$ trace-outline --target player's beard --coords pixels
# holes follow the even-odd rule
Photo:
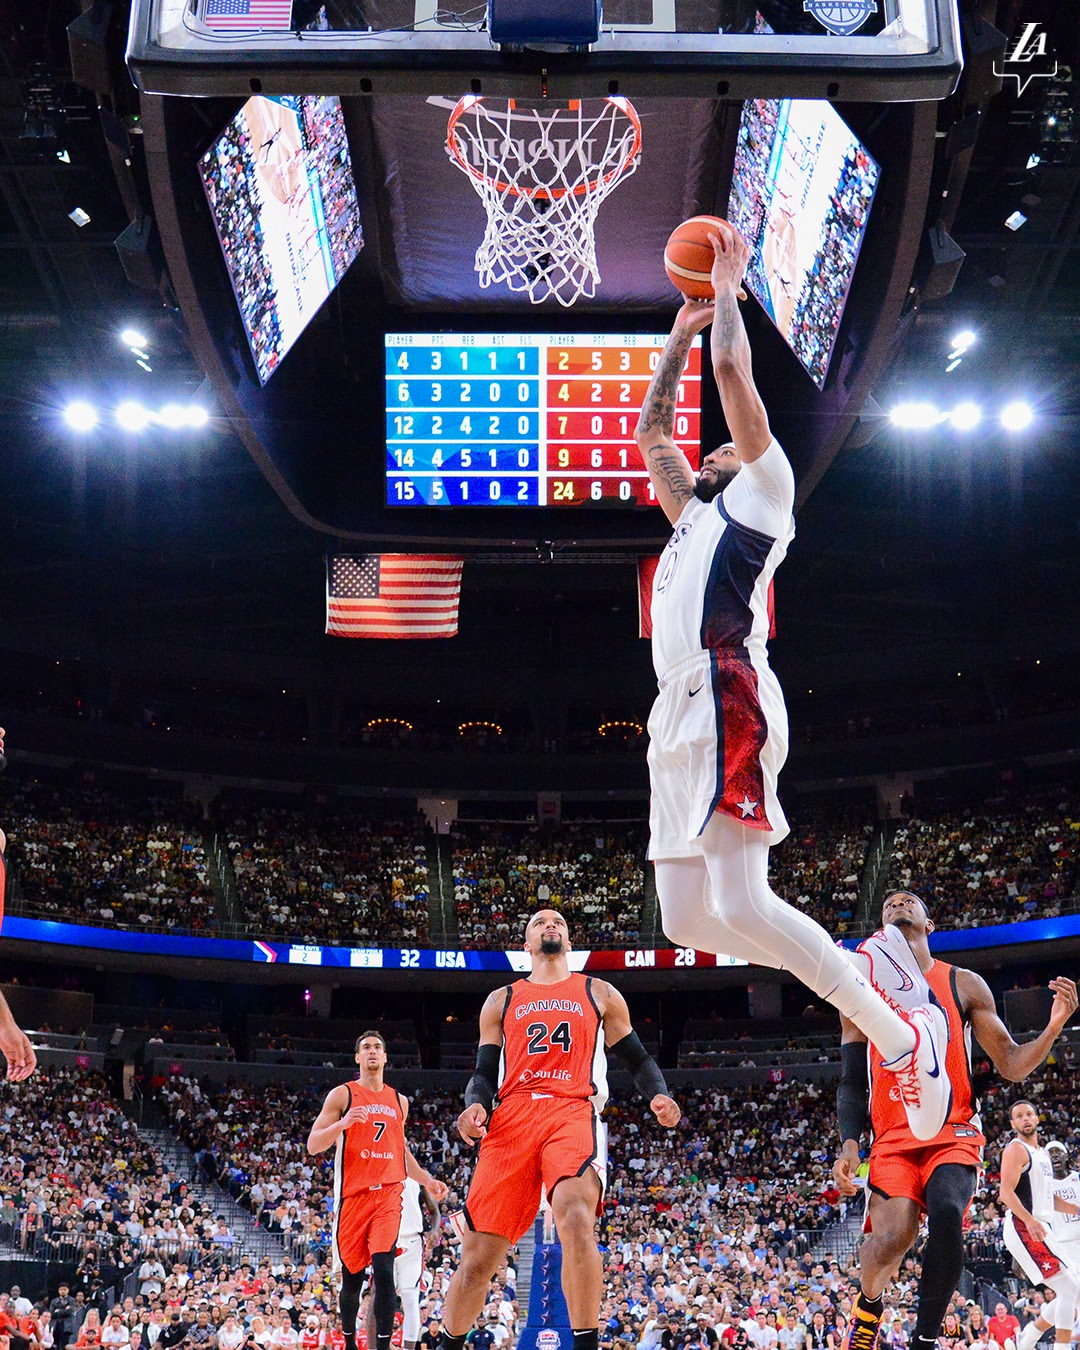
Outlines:
[[[553,938],[543,938],[541,944],[540,950],[542,954],[551,956],[563,954],[564,950],[563,940],[559,937]]]
[[[738,467],[732,469],[718,470],[714,478],[704,482],[699,477],[693,489],[695,497],[702,501],[707,503],[712,501],[723,492],[726,487],[731,483],[739,471]]]

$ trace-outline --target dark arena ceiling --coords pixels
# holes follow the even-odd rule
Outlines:
[[[90,92],[72,82],[66,29],[82,8],[69,0],[29,5],[0,0],[0,409],[3,413],[0,674],[15,706],[33,706],[56,664],[81,663],[106,682],[136,671],[147,683],[225,678],[236,687],[282,684],[302,694],[336,684],[376,688],[414,706],[474,687],[490,699],[574,698],[598,684],[635,712],[648,705],[648,648],[638,639],[634,553],[623,548],[578,549],[561,522],[511,546],[467,548],[459,638],[436,644],[342,642],[323,636],[324,554],[339,542],[293,512],[260,469],[233,418],[216,416],[199,435],[73,436],[58,415],[68,398],[214,399],[168,278],[154,271],[152,289],[131,283],[114,243],[126,227],[151,215],[139,95],[123,74],[124,3],[87,8],[109,33],[109,90]],[[1080,113],[1068,59],[1080,50],[1080,10],[1070,2],[961,5],[970,27],[993,22],[1010,41],[1030,21],[1051,34],[1059,73],[941,107],[936,138],[955,152],[935,167],[933,213],[966,256],[951,293],[937,299],[927,240],[873,392],[845,422],[843,442],[800,465],[804,480],[796,541],[777,584],[776,662],[794,703],[816,697],[866,708],[963,696],[984,704],[1074,705],[1080,635]],[[331,404],[352,343],[383,321],[369,289],[381,276],[392,309],[490,312],[504,326],[528,304],[477,293],[463,201],[401,171],[417,130],[384,103],[367,120],[377,139],[356,155],[360,199],[377,202],[362,263],[319,314],[319,342],[341,356],[326,382]],[[656,261],[670,226],[718,190],[714,141],[724,123],[698,104],[655,99],[648,116],[667,127],[662,173],[632,178],[611,199],[614,215],[597,241],[610,288],[591,308],[667,328],[674,306]],[[882,414],[898,396],[1031,399],[1037,419],[1025,433],[1004,434],[990,419],[971,433],[898,431]],[[953,334],[964,326],[978,335],[958,368],[946,375]],[[146,334],[149,372],[116,334],[127,323]],[[209,136],[230,105],[216,99],[200,110]],[[319,400],[319,367],[306,364],[314,404]],[[359,113],[346,110],[351,137],[363,138]],[[1004,221],[1017,210],[1028,222],[1014,231]]]

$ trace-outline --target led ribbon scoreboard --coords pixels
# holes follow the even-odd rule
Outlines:
[[[395,334],[385,338],[386,410],[386,501],[389,506],[463,507],[642,506],[656,501],[634,441],[634,427],[667,335],[644,334]],[[700,441],[701,347],[695,338],[679,390],[675,426],[675,439],[689,447],[695,460]]]

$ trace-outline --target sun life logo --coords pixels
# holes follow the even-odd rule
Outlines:
[[[804,0],[803,10],[808,13],[830,32],[839,36],[848,36],[858,31],[870,16],[878,11],[876,0]]]

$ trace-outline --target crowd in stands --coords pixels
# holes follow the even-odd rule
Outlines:
[[[1062,901],[1075,892],[1077,848],[1080,829],[1080,795],[1074,790],[1054,788],[1026,792],[1004,791],[973,809],[930,808],[917,811],[895,834],[889,873],[890,888],[912,889],[928,902],[938,927],[971,927],[1060,915]]]
[[[58,787],[42,782],[24,782],[5,793],[3,826],[9,839],[7,861],[17,876],[27,909],[39,917],[97,926],[212,934],[216,926],[215,899],[202,837],[201,810],[191,803],[121,797],[97,788]]]
[[[404,820],[371,819],[356,815],[312,816],[297,810],[263,808],[232,817],[222,829],[235,873],[244,927],[261,936],[276,936],[353,946],[383,941],[426,945],[428,932],[428,869],[425,824],[420,816]]]
[[[209,823],[195,803],[119,796],[91,786],[62,786],[8,776],[0,803],[14,885],[10,904],[31,916],[111,927],[207,935],[229,930],[272,939],[355,945],[431,945],[427,827],[422,818],[395,819],[279,807],[221,808]],[[636,946],[647,907],[644,822],[562,822],[559,826],[459,821],[451,834],[453,899],[461,948],[498,949],[516,946],[528,915],[545,904],[566,913],[576,947]],[[898,826],[886,864],[886,885],[913,889],[927,900],[939,928],[968,927],[1058,915],[1076,892],[1080,790],[1063,788],[1006,790],[971,807],[919,803]],[[789,837],[770,853],[772,887],[839,937],[866,929],[858,908],[868,845],[877,827],[866,809],[798,804]],[[237,904],[228,929],[218,920],[226,902],[215,895],[205,841],[216,832],[235,872]]]
[[[868,813],[855,810],[805,808],[795,814],[790,835],[770,853],[769,860],[771,885],[776,892],[808,914],[832,933],[841,936],[850,930],[858,909],[860,884],[866,861],[867,846],[873,835],[874,825]]]
[[[639,823],[565,822],[555,830],[528,825],[459,823],[452,832],[454,898],[461,947],[504,949],[519,944],[528,916],[545,905],[558,909],[568,918],[572,943],[577,947],[632,946],[638,942],[644,891],[644,827]]]

